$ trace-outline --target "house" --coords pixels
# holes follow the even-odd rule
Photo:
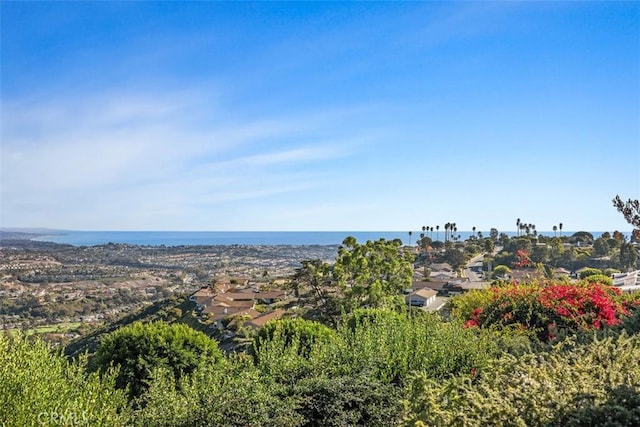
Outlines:
[[[255,292],[225,292],[217,295],[216,299],[220,301],[229,300],[234,301],[249,300],[253,301],[255,298]]]
[[[223,322],[226,319],[230,320],[229,321],[226,328],[237,326],[240,318],[245,318],[253,319],[257,317],[261,316],[261,313],[254,309],[251,308],[242,310],[217,314],[210,314],[210,319],[213,320],[213,324],[216,328],[221,329],[225,329],[225,326]]]
[[[443,271],[432,271],[429,276],[432,280],[443,281],[450,280],[456,278],[457,276],[455,273]]]
[[[208,306],[214,304],[214,297],[200,297],[195,301],[196,303],[196,307],[198,310],[202,310]]]
[[[509,281],[525,282],[529,282],[535,279],[544,279],[544,273],[535,269],[514,269],[509,275]]]
[[[268,304],[272,304],[278,301],[285,299],[286,295],[285,291],[279,290],[273,290],[275,291],[263,292],[259,292],[254,294],[255,300],[261,303]]]
[[[640,285],[640,269],[632,272],[626,273],[616,273],[612,275],[613,282],[614,286],[620,287],[624,286],[629,287]]]
[[[446,287],[449,282],[447,281],[417,281],[413,280],[412,285],[411,292],[417,291],[423,289],[430,289],[436,291],[438,291]]]
[[[189,300],[195,302],[199,305],[201,305],[201,301],[210,300],[216,296],[217,292],[208,287],[204,287],[195,292],[189,296]]]
[[[437,292],[431,289],[421,289],[410,294],[406,296],[406,302],[412,306],[420,306],[420,307],[428,305],[434,302],[437,294]]]
[[[452,272],[454,271],[452,266],[448,263],[444,262],[445,263],[435,263],[431,264],[429,268],[433,271],[437,271]]]
[[[222,300],[215,298],[217,299],[212,300],[209,305],[214,306],[231,307],[235,307],[250,308],[254,307],[254,300]]]
[[[232,285],[228,282],[217,282],[212,285],[212,286],[217,292],[222,293],[229,291],[232,287]]]
[[[247,321],[245,325],[253,329],[258,329],[262,327],[271,320],[275,320],[281,318],[285,314],[285,310],[277,309],[273,311],[254,318],[248,321]]]
[[[215,322],[231,316],[243,315],[247,315],[251,316],[252,312],[259,313],[252,308],[240,307],[211,306],[207,306],[203,311],[203,313],[209,315],[207,316]]]

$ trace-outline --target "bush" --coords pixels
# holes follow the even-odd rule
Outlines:
[[[299,412],[305,419],[304,426],[383,426],[396,425],[399,420],[401,410],[399,389],[393,385],[385,384],[370,376],[361,374],[354,376],[347,376],[329,378],[323,377],[314,377],[305,379],[296,384],[293,391],[296,398],[304,401],[304,405],[300,407]]]
[[[137,322],[119,329],[106,336],[99,347],[92,361],[93,368],[103,372],[112,366],[118,367],[119,371],[116,382],[117,388],[129,388],[130,397],[136,397],[141,395],[148,385],[152,372],[156,368],[166,368],[171,370],[176,381],[186,374],[193,372],[200,365],[217,363],[223,359],[222,354],[218,347],[216,342],[201,332],[195,330],[184,324],[169,324],[160,322],[144,323]]]
[[[256,366],[266,375],[274,377],[281,384],[292,385],[304,378],[323,376],[335,377],[360,375],[364,373],[386,384],[392,383],[399,384],[414,371],[424,371],[434,378],[443,378],[487,366],[489,358],[497,354],[498,349],[491,335],[464,328],[460,322],[443,322],[437,314],[395,313],[380,309],[357,310],[351,315],[344,317],[337,331],[333,330],[328,334],[321,328],[317,329],[322,340],[307,340],[307,335],[274,333],[270,339],[262,339],[254,349]],[[290,325],[276,326],[280,321],[275,321],[274,331],[292,331]],[[304,331],[311,322],[300,322]],[[310,330],[314,330],[318,325],[313,325]]]
[[[584,280],[589,283],[598,283],[603,285],[612,286],[613,286],[613,280],[611,277],[603,275],[604,274],[593,274],[595,275],[590,275],[585,277]]]
[[[283,387],[275,383],[272,378],[262,375],[247,357],[241,356],[230,360],[226,365],[204,365],[199,367],[189,376],[182,377],[176,385],[172,372],[165,368],[155,369],[148,389],[141,398],[144,402],[134,413],[136,425],[143,427],[150,426],[158,427],[223,426],[275,426],[294,427],[303,424],[303,417],[295,412],[297,405],[294,399],[283,396]]]
[[[254,340],[252,349],[254,354],[259,353],[259,350],[262,345],[277,338],[282,338],[284,346],[290,346],[294,340],[298,342],[298,349],[301,355],[308,354],[315,344],[329,343],[335,337],[335,331],[317,322],[297,318],[295,319],[282,319],[268,322],[258,333]]]
[[[47,344],[39,339],[29,340],[22,335],[11,338],[0,335],[0,424],[8,426],[65,425],[124,426],[129,424],[127,401],[125,392],[116,390],[114,386],[115,378],[111,372],[107,372],[101,377],[97,374],[86,374],[87,359],[83,356],[75,362],[69,362],[59,353],[51,351]]]
[[[482,369],[497,352],[497,347],[488,334],[477,334],[472,330],[462,328],[460,322],[445,322],[436,314],[414,316],[407,314],[401,315],[377,316],[370,313],[365,317],[370,321],[362,321],[361,313],[356,313],[355,318],[361,317],[359,322],[346,321],[338,330],[343,342],[339,366],[341,375],[353,375],[360,372],[371,372],[374,377],[385,383],[393,382],[399,384],[415,371],[426,372],[433,378],[444,378],[474,369]]]
[[[624,334],[602,340],[594,339],[590,344],[580,345],[567,341],[554,347],[551,351],[538,354],[530,353],[518,358],[511,356],[502,357],[487,375],[480,374],[457,377],[444,381],[434,381],[423,374],[417,375],[409,385],[407,398],[405,402],[406,414],[405,425],[501,425],[505,426],[592,425],[628,426],[637,425],[639,420],[640,366],[637,362],[640,355],[640,336],[629,337]]]
[[[299,319],[283,319],[268,322],[260,331],[254,339],[251,349],[254,362],[258,368],[263,374],[273,378],[278,382],[285,384],[292,384],[301,379],[329,369],[335,365],[339,359],[335,359],[340,347],[336,345],[339,340],[336,331],[316,322]]]
[[[559,331],[570,333],[618,325],[629,312],[619,289],[598,283],[591,283],[587,280],[574,285],[559,281],[549,281],[541,283],[521,284],[511,284],[493,287],[468,296],[457,297],[461,300],[453,303],[459,309],[455,312],[465,322],[465,327],[510,326],[531,331],[542,341],[553,340]],[[469,314],[470,302],[479,303]]]
[[[495,278],[500,277],[505,275],[511,273],[511,269],[505,265],[498,265],[493,269],[492,274],[492,278]]]
[[[595,268],[585,268],[585,269],[581,271],[579,275],[580,279],[582,279],[595,275],[601,275],[603,274],[602,270]]]

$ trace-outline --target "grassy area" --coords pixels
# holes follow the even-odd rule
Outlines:
[[[26,330],[26,335],[38,334],[49,333],[62,333],[74,329],[78,328],[81,324],[81,322],[69,322],[65,323],[61,323],[41,326],[36,328]],[[11,329],[7,331],[13,334],[17,333],[21,329]]]

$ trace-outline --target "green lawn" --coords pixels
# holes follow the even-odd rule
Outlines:
[[[27,330],[26,333],[27,335],[48,333],[57,332],[65,332],[77,328],[81,325],[81,322],[70,322],[66,323],[61,323],[49,325],[42,326],[32,329]],[[13,334],[17,333],[21,329],[11,329],[7,331]]]

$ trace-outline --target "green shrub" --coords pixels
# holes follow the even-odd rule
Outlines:
[[[176,384],[171,371],[164,368],[155,370],[148,389],[140,399],[144,402],[134,413],[135,425],[160,427],[221,426],[277,426],[294,427],[303,424],[303,417],[296,413],[297,405],[295,400],[283,395],[283,387],[275,383],[271,377],[261,375],[249,358],[242,356],[230,359],[225,365],[204,365],[197,368],[191,375],[182,377]]]
[[[609,286],[613,286],[613,279],[610,277],[603,274],[592,274],[594,275],[589,275],[584,278],[585,281],[589,283],[598,283]]]
[[[195,330],[184,324],[169,324],[160,322],[144,323],[137,322],[119,329],[106,336],[100,345],[92,361],[93,368],[103,372],[113,366],[119,367],[116,383],[118,388],[128,388],[132,398],[139,396],[146,388],[152,372],[156,368],[167,368],[171,370],[176,380],[194,371],[198,366],[220,362],[223,358],[216,342],[201,332]]]
[[[307,378],[299,382],[293,389],[294,396],[305,403],[297,410],[305,419],[304,426],[387,426],[397,424],[401,413],[400,389],[392,385],[383,383],[373,377],[363,374],[353,376],[344,376],[328,378],[324,377],[315,377]]]
[[[488,360],[496,354],[497,348],[488,335],[463,328],[459,322],[445,322],[436,314],[413,316],[406,314],[399,316],[369,316],[368,320],[375,319],[375,321],[359,322],[355,328],[351,326],[354,322],[347,321],[337,330],[343,339],[344,348],[340,356],[340,374],[347,375],[368,371],[383,382],[392,382],[399,383],[414,371],[427,372],[430,377],[443,378],[486,366]]]
[[[517,357],[506,355],[495,363],[490,372],[454,377],[445,381],[436,381],[423,374],[416,375],[407,388],[408,396],[405,401],[405,425],[471,425],[530,426],[565,425],[638,425],[638,394],[640,390],[640,336],[629,337],[624,335],[594,340],[587,344],[578,344],[569,340],[557,345],[550,351],[538,354],[532,353]],[[603,424],[596,421],[606,419]]]
[[[135,413],[135,424],[144,427],[235,426],[251,427],[274,426],[294,427],[301,425],[303,421],[302,417],[295,412],[298,403],[282,394],[283,388],[268,377],[263,376],[254,366],[250,359],[241,355],[222,364],[200,366],[191,375],[181,378],[176,385],[171,371],[164,368],[155,370],[149,388],[141,398],[145,405],[139,405]]]
[[[586,268],[580,272],[579,277],[580,279],[584,279],[590,276],[597,275],[601,275],[603,274],[602,270],[595,268]]]
[[[51,351],[47,344],[39,339],[28,339],[21,335],[10,338],[0,334],[0,425],[7,426],[74,425],[109,426],[124,426],[129,424],[126,393],[114,388],[115,378],[111,372],[107,372],[101,377],[97,374],[86,374],[87,357],[81,357],[75,362],[70,362],[57,352]]]

